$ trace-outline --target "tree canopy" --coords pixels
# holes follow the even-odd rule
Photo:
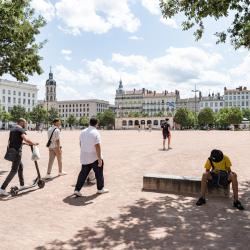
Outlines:
[[[215,34],[217,37],[217,43],[224,43],[229,35],[231,43],[234,47],[236,49],[243,47],[250,49],[250,0],[207,0],[209,1],[201,0],[160,0],[160,6],[162,11],[163,17],[167,18],[171,18],[180,13],[184,14],[187,18],[182,23],[183,30],[188,30],[192,28],[196,25],[198,26],[194,34],[196,40],[201,39],[203,35],[205,27],[204,24],[204,20],[209,17],[214,17],[215,20],[218,20],[224,17],[228,17],[230,15],[234,15],[233,21],[229,27],[225,30],[216,32]]]
[[[213,124],[214,122],[214,113],[212,109],[208,108],[205,108],[201,110],[198,115],[198,124],[201,126],[208,126]]]
[[[195,121],[195,117],[193,113],[186,108],[178,108],[174,116],[174,122],[175,122],[181,126],[181,129],[184,128],[192,127],[193,126]]]
[[[0,0],[0,49],[0,77],[4,74],[10,74],[19,81],[28,81],[28,75],[32,75],[35,73],[42,74],[42,69],[39,64],[42,58],[38,53],[43,46],[45,42],[36,42],[35,36],[40,33],[39,29],[45,25],[44,19],[40,16],[35,16],[34,9],[29,8],[31,0],[18,0],[12,1]]]

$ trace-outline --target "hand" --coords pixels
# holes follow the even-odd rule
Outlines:
[[[103,160],[102,159],[98,159],[98,167],[102,167],[103,165]]]

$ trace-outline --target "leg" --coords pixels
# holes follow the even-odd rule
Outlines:
[[[16,174],[18,170],[21,160],[21,156],[17,156],[19,157],[14,161],[13,161],[10,173],[9,173],[1,187],[1,189],[5,190],[6,188],[9,184]]]
[[[18,169],[18,174],[20,186],[24,186],[24,182],[23,171],[23,165],[21,161]]]
[[[207,187],[207,181],[212,179],[212,177],[210,173],[211,172],[207,172],[202,175],[201,186],[201,195],[204,199],[205,197],[205,195]]]
[[[54,162],[55,156],[54,150],[50,149],[49,150],[49,159],[47,173],[49,176],[51,173],[52,167]]]
[[[232,186],[234,198],[234,200],[238,200],[238,184],[237,177],[236,173],[232,172],[231,172],[229,176],[228,180],[232,182]]]
[[[171,135],[169,133],[168,138],[168,149],[170,149]]]
[[[57,158],[58,165],[59,173],[62,173],[62,152],[54,151]]]
[[[95,173],[95,175],[97,182],[97,188],[98,190],[102,190],[104,186],[104,179],[103,172],[103,168],[104,162],[102,166],[103,167],[98,167],[98,161],[97,161],[93,163],[93,169]]]
[[[92,168],[92,165],[90,164],[86,165],[82,165],[82,168],[79,174],[75,188],[76,189],[74,190],[79,192],[83,186],[88,175]]]
[[[167,149],[166,148],[165,143],[166,145],[166,139],[164,135],[163,136],[163,150]]]

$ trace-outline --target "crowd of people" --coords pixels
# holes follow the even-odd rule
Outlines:
[[[93,172],[95,176],[97,187],[97,193],[102,194],[110,191],[104,187],[104,178],[103,171],[104,163],[101,146],[101,137],[98,129],[98,120],[95,118],[90,118],[89,127],[83,130],[80,135],[80,159],[82,167],[77,179],[77,180],[73,194],[77,197],[82,196],[81,190],[86,181],[86,180],[93,179]],[[226,187],[232,182],[233,196],[234,197],[233,206],[242,211],[244,208],[238,197],[238,187],[237,174],[231,170],[231,162],[228,156],[224,155],[222,151],[214,148],[211,153],[205,164],[205,168],[206,172],[202,175],[201,184],[201,195],[195,205],[200,206],[206,203],[205,195],[206,193],[207,185],[210,185],[218,187]],[[29,145],[38,145],[38,143],[28,138],[25,130],[27,123],[25,119],[20,118],[16,125],[10,131],[7,151],[5,157],[11,159],[12,163],[11,170],[7,176],[0,189],[0,195],[7,196],[10,194],[6,191],[7,186],[18,172],[20,186],[19,191],[26,188],[23,175],[22,150],[23,141],[24,142]],[[48,140],[47,144],[49,155],[47,173],[44,179],[52,179],[51,172],[55,158],[57,159],[58,167],[58,175],[61,176],[68,174],[63,170],[62,161],[62,147],[60,137],[60,128],[61,124],[60,119],[54,119],[53,124],[48,131]],[[163,140],[163,151],[172,149],[170,145],[171,143],[171,127],[167,118],[161,125]],[[168,140],[168,144],[166,149],[166,140]]]

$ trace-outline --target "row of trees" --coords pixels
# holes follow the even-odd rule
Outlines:
[[[178,124],[179,124],[181,128],[189,128],[198,126],[201,128],[207,127],[205,128],[216,126],[217,128],[226,129],[231,125],[237,125],[241,123],[244,117],[245,118],[249,120],[250,120],[250,109],[245,109],[241,111],[239,108],[232,107],[234,108],[226,108],[220,109],[218,113],[213,112],[213,110],[209,108],[205,108],[200,111],[197,117],[196,117],[195,113],[185,108],[181,108],[177,110],[174,117],[174,121]]]

